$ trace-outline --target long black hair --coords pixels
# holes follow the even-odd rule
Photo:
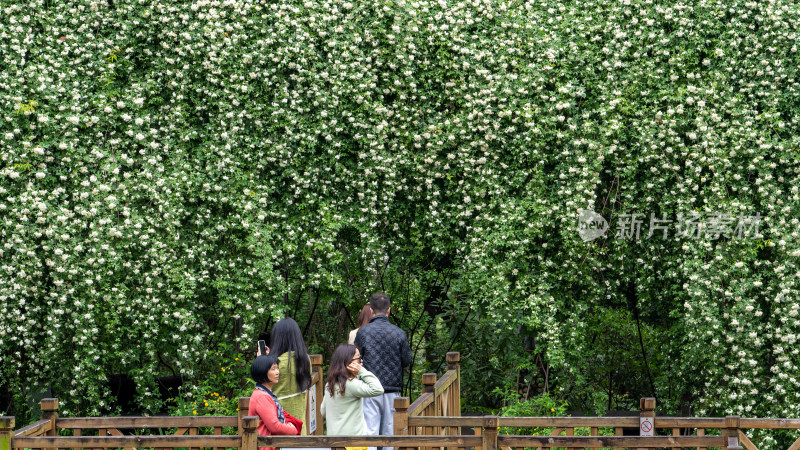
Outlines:
[[[299,326],[296,321],[290,318],[285,318],[278,321],[273,327],[271,333],[270,354],[278,356],[290,351],[294,351],[294,358],[288,358],[289,370],[291,372],[294,366],[295,375],[300,391],[304,391],[311,385],[311,367],[307,349],[302,336]]]
[[[356,346],[349,344],[343,344],[336,347],[332,356],[325,382],[328,391],[332,398],[337,392],[344,396],[346,383],[350,379],[352,375],[348,369],[348,366],[355,356]]]

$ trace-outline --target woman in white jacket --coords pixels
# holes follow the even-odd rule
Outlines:
[[[327,375],[324,396],[321,406],[321,415],[326,418],[327,435],[367,435],[367,430],[363,412],[362,399],[366,397],[373,397],[381,395],[384,391],[380,382],[375,375],[363,368],[359,350],[353,345],[346,344],[338,346],[332,355],[330,367]]]

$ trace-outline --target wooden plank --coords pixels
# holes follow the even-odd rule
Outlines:
[[[498,425],[497,416],[486,416],[481,419],[483,419],[482,430],[483,428],[482,445],[482,450],[497,450],[499,444],[498,439]]]
[[[725,428],[725,418],[705,418],[683,417],[665,417],[657,416],[655,422],[656,428],[660,429],[665,428]],[[636,426],[638,429],[638,421]]]
[[[772,418],[740,418],[740,428],[778,429],[800,429],[800,419]]]
[[[121,447],[125,448],[178,447],[230,447],[239,448],[242,439],[238,436],[204,436],[94,436],[72,437],[61,436],[53,437],[22,437],[12,439],[12,447],[25,448],[44,448],[48,447],[71,448],[116,448]]]
[[[445,435],[454,436],[454,435],[458,435],[460,434],[460,430],[456,427],[448,427],[446,428],[445,429]],[[458,450],[458,448],[456,447],[448,447],[448,450]]]
[[[676,437],[668,436],[656,436],[652,437],[632,436],[548,436],[512,436],[498,436],[498,445],[521,447],[577,447],[581,448],[624,447],[652,448],[657,447],[719,447],[727,444],[721,436],[680,436]]]
[[[198,434],[198,428],[190,428],[188,434],[192,436],[197,436]],[[197,447],[192,447],[191,450],[201,450]],[[259,422],[256,422],[256,426],[257,424]],[[255,431],[256,433],[258,432],[256,431]]]
[[[46,436],[53,437],[58,435],[58,433],[55,425],[59,416],[58,409],[59,402],[57,398],[45,398],[40,401],[40,408],[42,412],[41,418],[44,420],[48,420],[52,423],[44,434]],[[53,448],[47,450],[57,450],[59,449]]]
[[[522,427],[557,427],[561,428],[576,427],[639,427],[639,419],[635,416],[629,417],[499,417],[499,426]]]
[[[332,447],[357,447],[361,446],[372,447],[381,446],[404,447],[428,447],[432,446],[439,447],[449,446],[464,447],[480,447],[482,440],[481,436],[433,436],[429,435],[413,436],[334,436],[327,435],[323,436],[258,436],[258,447],[313,447],[317,448]]]
[[[739,430],[738,434],[740,441],[746,449],[751,450],[759,450],[746,435],[740,430]]]
[[[698,428],[697,431],[697,436],[705,436],[705,429],[703,428]],[[707,448],[703,447],[699,447],[698,450],[707,450]]]
[[[434,416],[438,415],[437,409],[441,406],[437,404],[440,399],[439,397],[434,396],[434,403],[430,407],[429,415]],[[441,429],[437,427],[429,427],[427,432],[423,434],[430,435],[437,435],[437,436],[441,434]],[[431,447],[428,447],[427,450],[442,450],[440,449],[435,449]]]
[[[799,438],[790,446],[789,450],[796,450],[800,449],[800,438]]]
[[[434,386],[434,395],[440,395],[444,392],[457,380],[458,374],[454,371],[447,371],[445,375],[436,382]]]
[[[124,435],[120,430],[116,429],[108,429],[107,431],[108,435],[115,436],[124,436]],[[129,447],[125,449],[123,450],[133,450],[136,448],[134,447]]]
[[[221,436],[223,431],[221,427],[215,427],[213,430],[213,435],[217,436]],[[219,447],[215,447],[214,450],[224,450],[223,448]]]
[[[176,428],[209,427],[236,427],[239,419],[235,416],[187,416],[173,417],[169,416],[135,417],[124,417],[95,417],[63,418],[56,420],[56,427],[60,429],[66,428],[70,429],[127,428]]]
[[[410,405],[408,412],[409,416],[418,416],[422,415],[424,411],[428,406],[434,402],[434,397],[433,393],[424,393],[419,396],[417,400]]]
[[[574,436],[574,427],[570,427],[566,428],[565,436],[570,437]],[[578,450],[580,449],[574,448],[569,448],[566,450]]]
[[[41,420],[15,431],[14,435],[18,437],[31,436],[38,436],[51,429],[51,420]]]
[[[482,423],[482,418],[477,416],[463,417],[436,417],[420,416],[408,416],[408,423],[409,427],[432,426],[454,426],[458,427],[462,426],[473,427],[479,427]]]
[[[550,434],[550,436],[560,436],[561,434],[564,430],[564,428],[555,428]]]
[[[15,417],[11,416],[0,416],[0,449],[5,450],[12,450],[13,448],[11,442],[12,439],[15,435],[15,429],[16,421]]]

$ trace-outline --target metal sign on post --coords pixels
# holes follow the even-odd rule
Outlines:
[[[308,397],[309,401],[309,405],[307,405],[309,413],[309,422],[307,427],[307,431],[309,435],[314,433],[317,427],[316,406],[316,389],[313,388],[308,390],[310,395]]]
[[[652,417],[640,417],[640,436],[654,436],[654,425]]]

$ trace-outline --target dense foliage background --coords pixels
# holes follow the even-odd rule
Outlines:
[[[312,351],[328,355],[352,327],[354,318],[372,291],[385,291],[394,299],[393,320],[410,333],[416,372],[442,370],[446,350],[461,351],[468,407],[477,410],[547,395],[576,411],[595,413],[632,408],[640,396],[657,396],[660,413],[797,417],[800,412],[798,287],[800,154],[798,30],[800,7],[791,1],[507,0],[372,1],[130,0],[0,0],[0,372],[0,411],[22,417],[44,395],[59,396],[63,415],[172,411],[214,412],[241,391],[254,340],[283,315],[298,319]],[[585,242],[578,233],[578,213],[584,209],[598,212],[610,225],[605,236]],[[653,219],[669,220],[666,232],[647,233]],[[625,230],[642,213],[641,236]],[[735,228],[755,216],[745,235]],[[691,229],[687,217],[707,227]]]

